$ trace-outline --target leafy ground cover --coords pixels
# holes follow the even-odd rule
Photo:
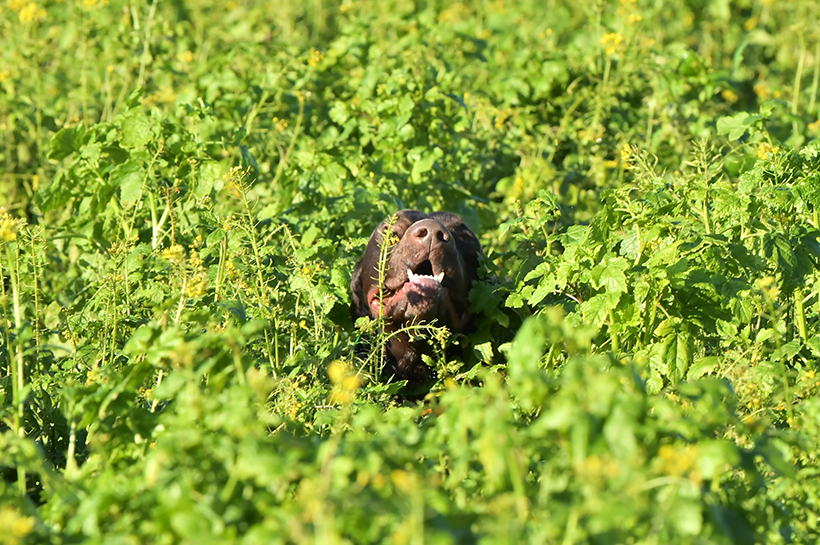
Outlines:
[[[814,543],[818,540],[820,421],[820,300],[818,294],[820,175],[820,26],[814,1],[751,1],[340,2],[8,0],[0,5],[0,425],[0,536],[8,543]],[[403,207],[458,212],[480,237],[487,257],[471,296],[477,331],[459,339],[433,329],[429,334],[465,348],[461,359],[432,358],[441,378],[423,403],[402,402],[392,386],[373,381],[379,355],[362,354],[347,311],[349,275],[374,225]]]

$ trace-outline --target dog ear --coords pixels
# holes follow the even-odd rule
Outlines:
[[[353,271],[351,279],[351,303],[350,308],[351,316],[354,322],[357,318],[369,315],[363,290],[363,285],[361,275],[364,258],[364,255],[356,264]]]

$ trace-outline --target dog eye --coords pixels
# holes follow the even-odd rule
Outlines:
[[[458,239],[463,240],[476,240],[476,238],[474,234],[469,231],[465,230],[459,230],[455,232],[454,233],[454,234]]]

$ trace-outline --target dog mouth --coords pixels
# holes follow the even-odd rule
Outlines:
[[[414,267],[406,269],[406,279],[398,289],[390,290],[383,286],[375,286],[368,295],[368,303],[373,316],[385,316],[395,318],[402,316],[425,318],[434,318],[438,308],[443,304],[449,305],[449,294],[447,288],[442,285],[445,275],[443,270],[435,274],[430,260],[425,260]]]

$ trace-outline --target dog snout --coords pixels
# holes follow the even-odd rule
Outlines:
[[[416,245],[431,251],[438,246],[446,246],[452,244],[452,236],[448,229],[443,225],[437,221],[430,219],[425,219],[416,222],[410,228],[405,236],[409,236],[410,240]]]

